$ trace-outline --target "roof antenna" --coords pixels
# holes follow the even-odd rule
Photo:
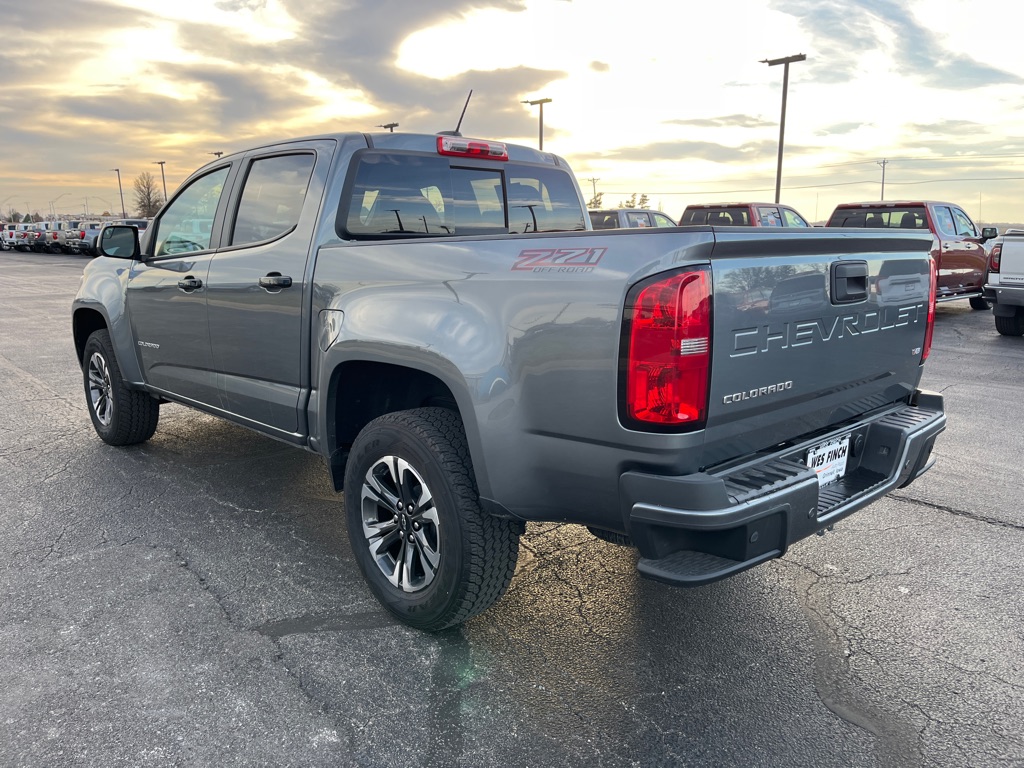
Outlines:
[[[449,135],[461,137],[460,128],[470,101],[473,91],[474,90],[470,89],[457,125],[454,131],[441,131],[439,135]]]

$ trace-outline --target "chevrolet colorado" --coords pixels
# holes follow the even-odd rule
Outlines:
[[[782,555],[788,547],[917,478],[931,466],[932,445],[946,424],[942,396],[917,388],[931,343],[936,285],[930,232],[693,227],[592,231],[575,176],[559,156],[519,146],[446,134],[349,133],[284,141],[221,157],[195,172],[157,214],[141,244],[134,226],[105,226],[72,307],[73,334],[90,418],[100,438],[111,445],[137,444],[154,436],[162,402],[180,402],[322,456],[343,502],[354,556],[375,596],[387,610],[411,626],[437,631],[476,616],[504,594],[516,567],[519,537],[528,521],[563,521],[587,526],[598,537],[637,548],[641,575],[676,585],[703,585]]]

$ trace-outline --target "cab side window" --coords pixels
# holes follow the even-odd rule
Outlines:
[[[955,219],[956,229],[956,234],[962,236],[973,237],[977,237],[978,233],[973,223],[963,211],[957,208],[953,208],[952,211]]]
[[[206,220],[213,221],[229,170],[227,166],[211,172],[195,180],[178,195],[155,224],[153,239],[155,256],[171,255],[211,249],[211,231],[196,227],[194,222]]]
[[[782,225],[782,220],[778,208],[770,207],[758,208],[758,214],[761,226],[777,227]]]
[[[794,211],[790,209],[782,209],[783,216],[785,221],[785,225],[791,227],[809,227],[808,223],[798,214]]]
[[[658,213],[652,211],[651,216],[654,222],[654,227],[674,227],[677,225],[668,216]]]
[[[315,155],[307,153],[255,159],[252,163],[245,181],[232,231],[231,245],[242,245],[275,239],[291,231],[297,225],[315,162]],[[197,222],[197,226],[210,226],[212,218],[207,222]]]
[[[945,206],[939,206],[934,209],[936,225],[941,235],[948,237],[957,236],[951,209]]]

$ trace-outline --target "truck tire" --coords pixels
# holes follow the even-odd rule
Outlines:
[[[108,331],[104,329],[92,333],[85,344],[83,359],[83,376],[86,399],[93,425],[100,438],[108,444],[118,446],[136,444],[148,440],[155,432],[159,417],[159,402],[146,393],[128,388],[124,382],[117,363]]]
[[[990,309],[991,305],[984,297],[971,297],[969,301],[971,308],[977,310],[985,310]]]
[[[438,631],[464,622],[487,609],[503,595],[512,578],[518,554],[518,529],[515,523],[490,516],[481,508],[461,418],[453,411],[442,408],[422,408],[383,415],[366,425],[354,441],[348,460],[345,479],[345,507],[350,540],[357,563],[377,600],[403,623],[425,631]]]
[[[1024,335],[1024,317],[1019,313],[1012,316],[1002,316],[998,315],[994,316],[995,326],[999,334],[1010,336],[1020,336]]]

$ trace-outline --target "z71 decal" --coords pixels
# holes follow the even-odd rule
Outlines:
[[[520,251],[511,270],[518,271],[573,273],[585,273],[593,271],[595,265],[601,260],[607,249],[603,247],[592,247],[588,248],[530,249]]]

